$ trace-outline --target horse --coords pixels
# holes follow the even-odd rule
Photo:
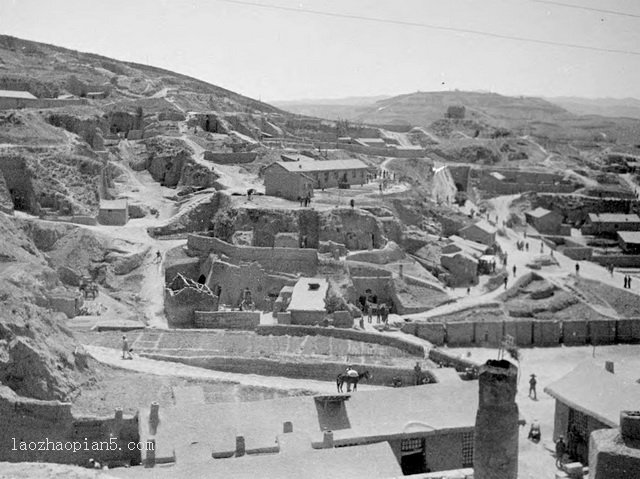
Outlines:
[[[362,379],[371,379],[371,374],[366,369],[363,373],[359,373],[357,377],[352,377],[342,373],[338,375],[336,381],[337,389],[339,393],[343,392],[343,384],[346,383],[347,385],[347,392],[351,392],[351,385],[353,385],[353,391],[356,392],[358,382]]]

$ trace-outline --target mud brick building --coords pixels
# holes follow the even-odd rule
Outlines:
[[[544,208],[539,207],[531,211],[525,212],[526,223],[534,227],[539,233],[546,234],[558,234],[561,232],[562,216],[557,212],[548,210]]]
[[[556,441],[561,435],[565,438],[571,458],[588,465],[589,457],[589,437],[593,431],[618,427],[622,410],[638,409],[640,402],[640,385],[630,379],[614,374],[613,363],[607,363],[606,367],[589,361],[580,365],[559,380],[546,387],[544,391],[556,399],[553,439]]]
[[[264,175],[265,193],[271,196],[278,196],[293,200],[313,194],[313,189],[338,187],[340,185],[347,185],[362,184],[366,182],[368,169],[367,165],[361,161],[355,159],[318,161],[310,159],[298,159],[298,161],[279,161],[272,164],[265,169]]]
[[[481,220],[463,228],[458,232],[459,236],[465,239],[489,246],[495,245],[497,229],[485,220]]]
[[[98,222],[103,225],[121,226],[127,224],[129,217],[127,200],[102,200],[100,203],[100,207],[98,217]]]
[[[140,472],[140,477],[185,477],[187,469],[192,478],[205,472],[212,477],[300,477],[303,470],[304,477],[391,477],[472,467],[474,459],[474,424],[478,401],[478,382],[454,380],[449,382],[402,388],[392,388],[346,394],[294,397],[262,401],[257,408],[255,403],[183,404],[156,411],[155,428],[150,430],[146,423],[153,424],[153,409],[143,412],[141,418],[142,441],[155,439],[156,448],[154,456],[144,458],[147,468]],[[341,449],[362,469],[347,476],[337,473],[336,468],[344,461],[339,458]],[[280,469],[287,460],[290,465],[287,469]],[[160,467],[152,467],[156,464],[168,462]],[[311,469],[303,468],[307,463]]]

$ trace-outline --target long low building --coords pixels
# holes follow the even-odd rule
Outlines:
[[[586,221],[582,228],[583,234],[615,236],[618,231],[640,231],[640,217],[636,214],[601,213],[589,213]]]
[[[312,462],[315,469],[330,471],[344,459],[336,451],[323,454],[323,450],[338,448],[349,449],[354,459],[370,457],[369,451],[378,453],[377,465],[390,476],[356,474],[348,477],[398,477],[400,468],[405,475],[472,467],[476,412],[478,408],[478,381],[452,381],[448,382],[402,388],[389,388],[345,394],[293,397],[254,402],[214,404],[179,404],[152,414],[150,410],[141,413],[140,422],[141,441],[154,438],[156,446],[154,457],[156,464],[164,462],[176,463],[170,467],[150,467],[138,471],[136,477],[183,477],[186,465],[193,478],[206,472],[211,477],[236,477],[226,471],[237,471],[241,463],[245,474],[238,477],[295,477],[320,477],[315,473],[303,474],[301,467]],[[282,445],[292,441],[287,438],[296,438],[296,459],[289,460],[290,468],[284,468],[284,455],[290,452]],[[278,469],[278,476],[271,476],[272,468]],[[346,477],[335,473],[324,477]],[[360,449],[373,445],[381,446],[373,449]],[[147,466],[151,466],[147,453]]]
[[[367,179],[368,166],[358,159],[338,160],[326,160],[298,159],[298,161],[278,161],[268,166],[264,172],[265,194],[272,196],[278,196],[293,200],[313,195],[313,189],[347,186],[366,183]]]

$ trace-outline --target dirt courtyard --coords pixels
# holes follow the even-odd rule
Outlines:
[[[553,433],[555,399],[543,392],[544,388],[570,371],[583,361],[595,361],[604,368],[604,362],[610,360],[615,362],[615,373],[636,380],[640,379],[640,345],[619,345],[615,346],[597,346],[594,351],[593,346],[573,347],[541,348],[521,349],[522,358],[520,364],[518,393],[517,398],[520,414],[528,423],[520,429],[519,454],[519,479],[553,478],[556,471],[555,467]],[[479,362],[497,358],[497,350],[485,348],[452,348],[447,351],[464,356],[471,352],[470,358]],[[542,439],[537,445],[527,439],[530,423],[537,419],[541,427]],[[528,398],[528,379],[533,372],[537,377],[537,401]]]

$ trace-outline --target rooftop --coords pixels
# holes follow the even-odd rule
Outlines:
[[[100,209],[110,209],[115,210],[126,209],[127,207],[127,200],[123,199],[118,199],[120,200],[101,200],[100,203]]]
[[[490,175],[491,176],[501,181],[505,180],[506,177],[500,173],[496,172],[491,172]]]
[[[539,207],[533,210],[529,211],[528,210],[525,214],[532,217],[537,218],[541,218],[552,212],[552,211],[546,209],[541,207]]]
[[[310,161],[279,161],[275,163],[289,171],[307,172],[322,171],[347,170],[360,169],[368,169],[367,165],[361,161],[356,159],[348,159],[346,160],[332,160],[318,161],[314,160]]]
[[[640,403],[640,386],[632,380],[606,371],[604,366],[591,361],[587,361],[579,365],[569,373],[545,388],[545,392],[570,407],[595,418],[611,427],[619,427],[620,410],[637,410]]]
[[[487,221],[483,219],[482,219],[477,222],[470,225],[462,229],[461,231],[470,229],[471,228],[475,227],[482,230],[487,233],[492,234],[496,233],[497,229]]]
[[[636,214],[629,214],[607,213],[589,213],[588,217],[592,223],[596,222],[607,223],[620,223],[629,222],[640,223],[640,217]]]
[[[625,243],[640,244],[640,231],[618,231],[617,234]]]
[[[159,479],[181,477],[219,477],[227,479],[253,479],[257,477],[286,479],[290,478],[325,479],[329,477],[337,479],[388,479],[402,476],[402,471],[388,443],[379,443],[346,448],[312,449],[305,439],[295,432],[279,435],[278,440],[288,447],[277,454],[248,455],[220,460],[209,457],[200,461],[177,462],[174,466],[166,467],[143,468],[139,467],[119,471],[118,477],[150,478]],[[298,442],[289,451],[290,442]],[[203,444],[194,444],[195,449]]]
[[[281,156],[282,161],[288,162],[307,161],[315,161],[315,159],[311,157],[302,154],[296,153],[282,153]]]
[[[300,278],[294,286],[290,303],[287,310],[314,311],[326,311],[325,300],[328,290],[328,283],[326,279],[320,278]]]
[[[6,98],[29,99],[37,99],[37,97],[26,91],[3,90],[0,90],[0,97]]]
[[[232,458],[236,447],[236,436],[244,436],[247,454],[278,453],[283,454],[283,450],[275,440],[282,431],[284,422],[291,422],[294,433],[304,434],[314,448],[322,447],[324,426],[332,430],[336,446],[361,444],[401,438],[413,433],[426,435],[449,431],[468,431],[474,429],[478,400],[478,381],[448,381],[429,385],[400,388],[388,388],[354,393],[341,400],[322,402],[311,396],[304,396],[266,400],[258,404],[250,402],[182,405],[160,409],[160,421],[156,434],[156,454],[158,458],[176,456],[176,462],[196,462],[218,457],[223,464],[238,460]],[[140,421],[148,421],[148,411],[144,411]]]

